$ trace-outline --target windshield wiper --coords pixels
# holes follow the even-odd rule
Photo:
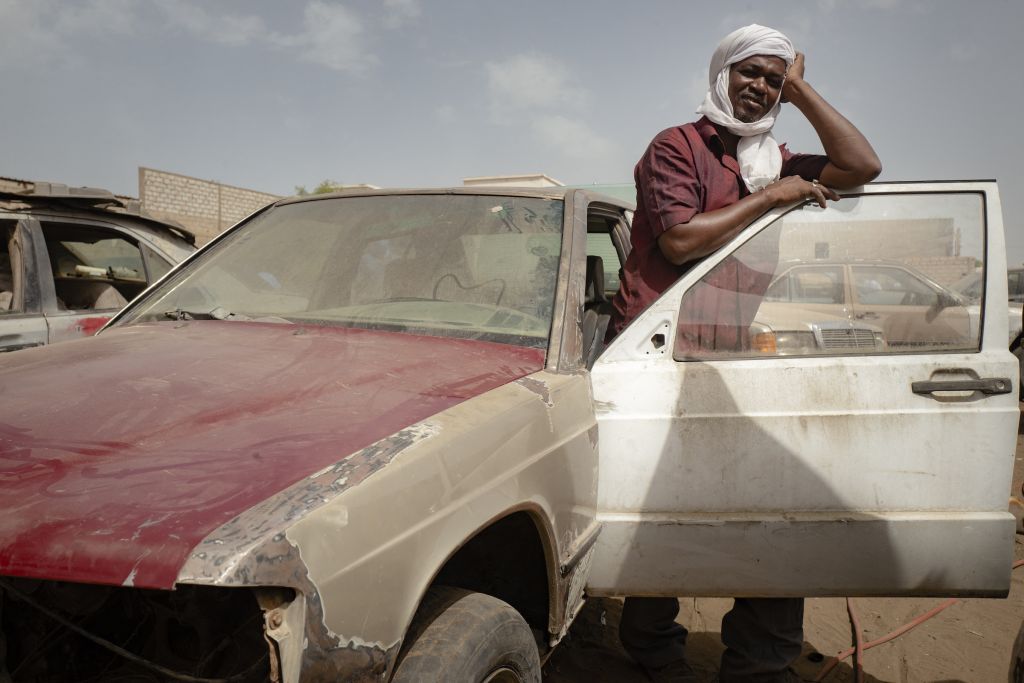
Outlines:
[[[251,320],[251,318],[242,314],[233,313],[226,310],[221,307],[217,307],[209,311],[205,312],[176,309],[163,312],[162,317],[180,321],[197,320]]]

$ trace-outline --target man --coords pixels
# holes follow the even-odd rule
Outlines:
[[[631,239],[633,248],[623,268],[622,285],[613,302],[612,334],[617,333],[664,291],[703,258],[717,250],[769,209],[801,200],[813,200],[824,208],[828,199],[839,199],[833,188],[853,188],[874,179],[881,171],[880,161],[863,135],[804,81],[804,58],[781,32],[753,24],[733,32],[722,40],[711,59],[708,94],[697,112],[704,115],[697,122],[664,130],[655,137],[635,168],[637,203]],[[802,645],[803,599],[737,599],[721,625],[725,647],[720,670],[720,683],[797,681],[788,666],[799,656]],[[685,659],[686,630],[675,622],[679,603],[673,598],[626,598],[620,626],[621,643],[653,680],[696,681]],[[784,101],[796,107],[816,130],[826,155],[792,154],[772,138],[771,129]]]

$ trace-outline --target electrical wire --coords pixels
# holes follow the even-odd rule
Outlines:
[[[829,673],[844,660],[852,655],[856,655],[855,662],[856,682],[861,683],[863,679],[863,673],[861,663],[863,652],[874,647],[888,642],[906,633],[932,618],[947,608],[959,602],[958,598],[951,598],[887,634],[877,639],[864,643],[857,615],[850,598],[847,598],[847,606],[854,632],[855,645],[830,659],[814,679],[815,683],[822,682]],[[1017,560],[1012,565],[1011,569],[1016,569],[1024,565],[1024,560]]]

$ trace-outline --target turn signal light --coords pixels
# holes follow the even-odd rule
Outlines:
[[[767,332],[753,334],[751,342],[753,350],[761,353],[772,354],[776,354],[777,350],[776,339],[774,333]]]

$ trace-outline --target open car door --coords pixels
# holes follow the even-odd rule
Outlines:
[[[1006,344],[1006,266],[1000,206],[995,182],[867,185],[823,209],[811,204],[774,210],[684,276],[613,341],[591,370],[600,447],[599,519],[603,524],[587,589],[593,595],[812,596],[847,595],[1005,595],[1009,588],[1015,524],[1007,509],[1018,418],[1017,365]],[[951,337],[947,307],[958,305],[951,297],[939,297],[926,308],[908,303],[906,324],[916,331],[911,341],[886,339],[884,329],[849,312],[827,312],[765,293],[779,275],[796,264],[826,261],[842,264],[903,264],[944,285],[981,266],[986,281],[980,325],[964,325]],[[822,278],[805,282],[808,292],[831,284]],[[842,294],[821,290],[823,300]],[[885,300],[904,300],[892,291]]]

